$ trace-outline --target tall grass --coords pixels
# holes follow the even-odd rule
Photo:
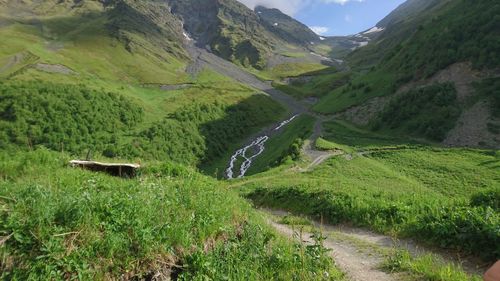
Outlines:
[[[309,254],[303,254],[292,244],[276,236],[265,225],[246,202],[214,180],[203,176],[191,169],[172,164],[152,165],[145,169],[139,178],[126,180],[66,167],[68,156],[42,149],[31,152],[2,152],[0,170],[0,236],[7,238],[0,247],[0,279],[29,280],[60,280],[75,279],[90,280],[147,278],[156,274],[172,275],[181,280],[298,280],[339,280],[331,278],[323,278],[326,271],[330,276],[339,276],[330,259]]]
[[[362,226],[367,226],[381,232],[402,236],[413,237],[430,244],[476,254],[488,260],[494,260],[500,256],[500,236],[498,230],[500,223],[500,215],[496,209],[499,200],[497,192],[500,188],[496,166],[496,157],[482,151],[464,150],[439,150],[422,148],[402,151],[383,151],[372,154],[368,157],[356,156],[352,160],[341,157],[333,158],[312,172],[299,174],[284,169],[272,177],[270,172],[262,176],[261,182],[258,176],[242,187],[242,193],[259,205],[280,208],[307,215],[321,216],[333,223],[347,222]]]

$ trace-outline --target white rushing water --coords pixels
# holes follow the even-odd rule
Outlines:
[[[238,178],[244,177],[246,173],[251,166],[254,159],[263,153],[265,149],[265,143],[269,140],[269,136],[264,135],[257,138],[250,144],[241,149],[237,150],[231,157],[228,168],[226,170],[226,175],[228,179],[234,179],[234,170],[236,163],[241,156],[244,160],[240,167],[239,172]],[[294,115],[294,116],[280,123],[281,124],[274,129],[276,131],[280,129],[295,119],[299,115]],[[255,153],[250,156],[246,156],[248,151],[252,151]]]
[[[282,122],[281,122],[279,126],[274,129],[276,131],[280,129],[284,126],[286,125],[295,119],[298,115],[295,115],[289,119]]]

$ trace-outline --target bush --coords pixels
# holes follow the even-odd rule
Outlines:
[[[423,136],[436,141],[442,141],[446,136],[447,132],[453,128],[460,115],[460,108],[456,100],[456,90],[452,83],[445,83],[443,84],[436,84],[407,92],[407,93],[392,98],[390,102],[379,115],[378,119],[372,123],[372,128],[388,128],[392,130],[402,130],[410,135]]]
[[[495,188],[487,190],[475,194],[471,196],[470,203],[471,205],[477,207],[489,207],[496,211],[500,211],[500,189],[498,188]]]

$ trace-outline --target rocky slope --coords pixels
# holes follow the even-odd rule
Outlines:
[[[316,34],[308,27],[302,23],[276,9],[270,9],[259,5],[255,10],[262,23],[271,33],[275,34],[285,41],[294,44],[306,47],[309,47],[310,45],[320,41],[320,37]]]

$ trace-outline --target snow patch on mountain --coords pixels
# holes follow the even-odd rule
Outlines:
[[[365,32],[363,32],[363,34],[367,34],[376,33],[380,32],[384,30],[384,28],[376,27],[374,27],[369,30]]]

